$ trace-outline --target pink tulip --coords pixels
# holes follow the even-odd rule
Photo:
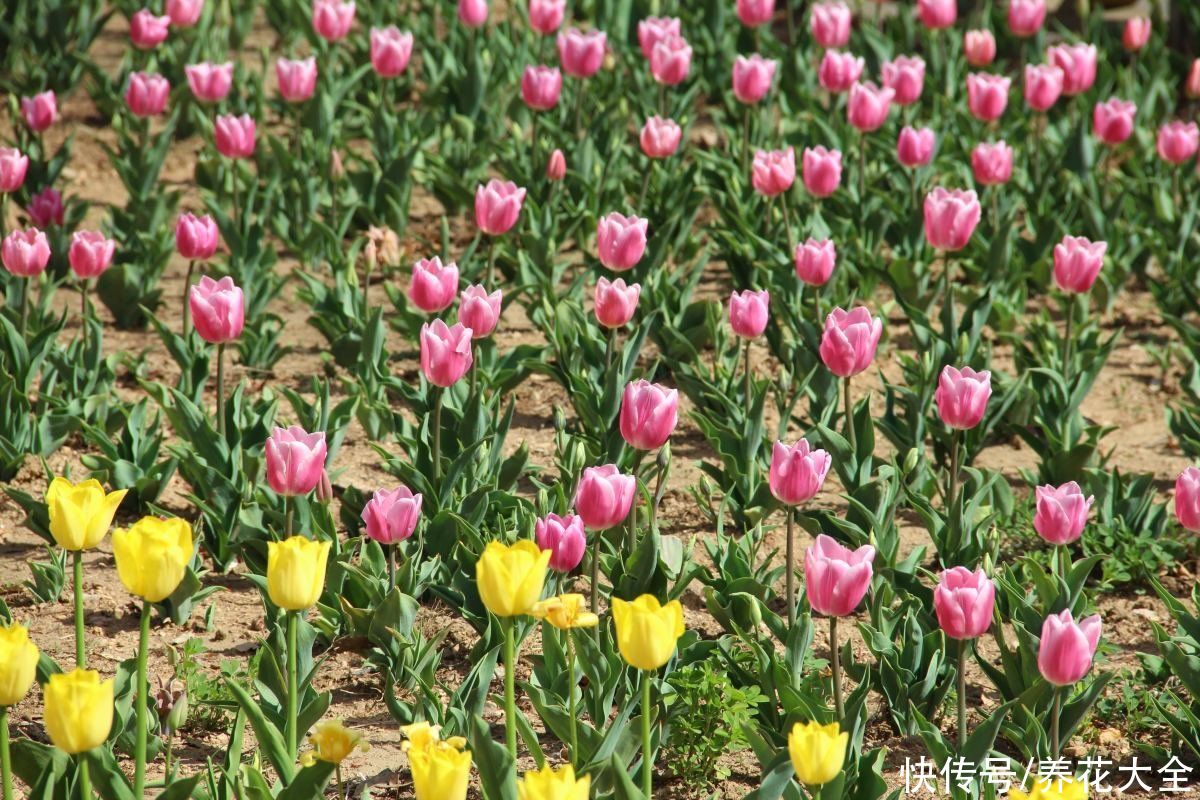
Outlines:
[[[775,75],[778,63],[774,60],[765,59],[756,53],[748,57],[738,56],[735,60],[732,72],[732,88],[736,99],[743,104],[753,104],[762,100],[771,88]]]
[[[216,148],[221,155],[230,158],[249,158],[254,155],[256,144],[256,124],[254,119],[247,114],[241,116],[229,115],[218,116],[214,125],[214,136]]]
[[[1200,469],[1193,467],[1188,467],[1178,476],[1175,487],[1175,496],[1174,505],[1176,518],[1180,525],[1191,532],[1200,532]]]
[[[972,73],[967,76],[968,106],[970,113],[981,121],[989,122],[998,119],[1006,109],[1011,81],[1008,77],[983,73]]]
[[[810,193],[819,198],[829,197],[839,187],[842,173],[842,153],[837,150],[828,150],[822,146],[804,149],[802,164],[803,183]]]
[[[558,103],[562,87],[562,76],[559,68],[546,66],[527,66],[523,73],[521,81],[521,89],[522,99],[528,107],[535,110],[544,111],[554,108]]]
[[[774,443],[769,474],[769,485],[772,495],[783,504],[794,506],[807,502],[821,490],[831,465],[831,455],[823,449],[811,449],[808,440],[802,438],[794,445],[789,446],[780,440]]]
[[[649,17],[638,22],[637,35],[640,49],[644,58],[650,60],[655,45],[662,40],[681,35],[681,19],[674,17]]]
[[[309,433],[299,426],[285,428],[275,427],[265,446],[267,482],[276,494],[287,497],[307,495],[317,487],[324,473],[327,454],[327,446],[324,432]]]
[[[1149,41],[1152,31],[1152,23],[1150,17],[1133,17],[1126,21],[1123,31],[1122,42],[1124,47],[1127,51],[1134,52],[1141,50]]]
[[[85,280],[98,277],[111,265],[116,243],[97,231],[76,231],[72,235],[68,253],[68,260],[71,268],[78,277]]]
[[[436,256],[428,259],[421,259],[414,264],[408,294],[409,300],[418,308],[427,313],[437,313],[448,307],[453,301],[458,292],[459,270],[455,262],[451,262],[443,266],[440,257]]]
[[[354,22],[356,10],[355,2],[340,2],[340,0],[313,0],[312,9],[313,26],[318,35],[330,42],[341,40],[347,35]]]
[[[1181,164],[1189,160],[1195,155],[1200,144],[1200,129],[1195,122],[1186,122],[1177,119],[1160,127],[1157,135],[1156,148],[1158,155],[1164,160],[1174,164]]]
[[[923,25],[932,30],[948,28],[955,24],[957,17],[957,0],[917,0],[917,9],[919,17]]]
[[[23,117],[28,127],[36,133],[43,132],[53,124],[58,118],[58,113],[55,94],[53,90],[49,90],[30,97],[21,97],[21,109]]]
[[[870,82],[857,82],[850,88],[847,116],[848,122],[861,133],[872,132],[879,129],[887,120],[894,91],[886,87],[881,88]]]
[[[597,232],[597,246],[598,256],[603,266],[616,271],[624,271],[630,269],[638,263],[644,254],[647,240],[648,220],[632,215],[627,217],[617,212],[612,212],[598,221]]]
[[[46,235],[36,228],[21,230],[14,230],[7,235],[0,246],[0,260],[7,271],[14,276],[28,278],[41,274],[45,269],[49,261],[51,252]]]
[[[420,493],[415,494],[405,486],[401,485],[391,490],[376,490],[361,512],[361,518],[365,525],[367,536],[383,545],[393,545],[405,541],[411,537],[420,518],[423,499]]]
[[[851,615],[869,589],[873,573],[872,566],[875,550],[871,545],[864,545],[852,551],[825,534],[820,534],[813,545],[807,549],[805,560],[806,595],[813,610],[828,616],[839,617]]]
[[[860,306],[848,311],[836,307],[827,317],[818,353],[829,370],[839,377],[847,378],[865,371],[874,359],[882,331],[882,321],[878,318],[873,318],[866,307]]]
[[[656,115],[649,118],[641,129],[639,143],[644,154],[651,158],[668,158],[676,152],[681,140],[682,130],[678,124],[670,119],[665,119]]]
[[[841,93],[849,90],[862,74],[865,63],[861,57],[857,57],[850,53],[845,53],[834,50],[826,50],[818,70],[818,76],[821,87],[833,93]]]
[[[657,83],[667,86],[677,85],[685,80],[690,72],[692,48],[682,36],[672,36],[662,39],[656,43],[650,57],[650,69],[652,76]]]
[[[530,0],[528,7],[528,14],[531,27],[536,31],[544,35],[549,35],[558,30],[564,19],[566,0]]]
[[[773,19],[775,8],[775,0],[736,0],[736,11],[740,21],[747,27],[755,27],[769,23]]]
[[[204,7],[204,0],[166,0],[165,11],[171,22],[172,26],[179,28],[189,28],[197,24]]]
[[[586,78],[595,74],[602,66],[606,50],[606,34],[599,31],[583,32],[576,28],[572,27],[560,32],[557,38],[557,45],[561,64],[564,71],[573,77]]]
[[[628,323],[633,317],[640,296],[641,286],[636,283],[628,285],[620,278],[610,283],[605,277],[599,277],[594,292],[594,308],[597,321],[602,325],[609,328],[618,328]]]
[[[219,242],[219,230],[213,218],[207,215],[198,217],[190,213],[184,213],[178,218],[175,229],[176,249],[183,258],[195,261],[208,261],[214,254]]]
[[[1069,96],[1080,94],[1091,88],[1096,79],[1097,61],[1097,51],[1094,45],[1086,44],[1064,45],[1050,47],[1047,52],[1050,61],[1062,69],[1064,74],[1063,93]]]
[[[973,148],[971,156],[971,162],[976,182],[981,185],[1000,185],[1008,182],[1012,175],[1013,163],[1013,149],[1002,140],[994,143],[980,143]]]
[[[0,194],[14,193],[23,186],[29,163],[29,158],[15,148],[0,147]]]
[[[1024,73],[1024,93],[1026,104],[1036,111],[1045,112],[1057,102],[1063,91],[1064,79],[1064,72],[1060,67],[1050,64],[1027,64]]]
[[[1102,267],[1108,243],[1101,241],[1093,242],[1084,237],[1065,236],[1061,242],[1054,247],[1054,275],[1055,281],[1061,290],[1074,293],[1084,293],[1090,291]]]
[[[996,54],[996,42],[992,33],[987,29],[967,31],[964,35],[963,47],[967,62],[973,67],[982,67],[990,65],[994,61]]]
[[[947,190],[942,187],[937,187],[926,196],[924,203],[924,228],[927,240],[935,249],[946,251],[959,251],[968,244],[981,216],[981,209],[976,193],[969,190]]]
[[[188,297],[190,311],[195,329],[202,339],[211,344],[223,344],[236,340],[242,333],[244,326],[245,307],[243,290],[235,285],[232,278],[227,276],[217,281],[206,275],[201,277],[198,283],[190,287]]]
[[[756,191],[768,197],[772,197],[789,190],[795,179],[795,165],[794,148],[789,146],[785,151],[757,151],[754,157],[752,167],[752,185]]]
[[[617,466],[611,464],[602,466],[585,468],[578,484],[573,502],[574,509],[588,529],[602,531],[616,526],[624,521],[629,514],[636,490],[636,477],[619,473]]]
[[[981,569],[973,572],[961,565],[942,572],[939,583],[934,592],[934,606],[939,625],[948,638],[958,640],[974,639],[985,633],[991,625],[995,599],[995,585]]]
[[[849,42],[852,18],[850,9],[843,2],[820,2],[813,6],[810,18],[810,28],[814,41],[821,47],[827,49],[845,47]]]
[[[54,225],[62,225],[65,211],[62,196],[57,190],[47,187],[40,192],[32,196],[26,210],[35,227],[44,229]]]
[[[502,300],[502,292],[498,290],[488,293],[482,285],[473,285],[468,287],[461,293],[459,309],[459,322],[472,331],[472,337],[476,339],[486,338],[496,329],[501,312]]]
[[[991,372],[986,370],[978,372],[969,367],[957,368],[947,365],[941,371],[934,399],[939,416],[943,423],[952,429],[967,430],[974,428],[982,421],[991,393]]]
[[[486,23],[489,12],[489,7],[486,0],[458,0],[457,12],[460,23],[469,28],[477,28],[482,26]]]
[[[148,9],[140,9],[130,19],[130,39],[135,47],[142,50],[147,50],[155,48],[167,38],[171,21],[169,16],[156,16]]]
[[[1095,137],[1107,145],[1114,146],[1121,144],[1132,135],[1137,107],[1134,103],[1115,98],[1096,104],[1093,114],[1093,132]]]
[[[837,256],[834,242],[828,239],[820,240],[810,238],[803,242],[797,244],[794,253],[794,263],[797,276],[808,286],[821,286],[828,282],[835,268]]]
[[[619,420],[619,426],[622,437],[631,448],[647,451],[657,449],[665,443],[678,423],[678,391],[640,379],[626,384],[623,394]]]
[[[1200,57],[1193,60],[1186,77],[1184,87],[1186,96],[1191,99],[1195,99],[1200,98]]]
[[[560,181],[564,179],[567,171],[567,166],[564,154],[561,149],[556,148],[552,153],[547,163],[546,174],[547,179],[551,181]]]
[[[399,76],[407,69],[412,55],[414,38],[411,32],[401,32],[395,25],[382,28],[372,27],[370,31],[370,61],[375,72],[381,77],[390,78]]]
[[[476,224],[482,232],[494,236],[502,235],[516,225],[527,191],[510,181],[500,181],[492,178],[488,183],[477,187],[475,198],[475,216]]]
[[[897,143],[897,158],[906,167],[913,168],[927,165],[931,161],[935,145],[935,135],[932,129],[928,128],[915,129],[906,125],[900,132]]]
[[[420,334],[420,357],[422,372],[430,383],[443,388],[450,387],[465,375],[473,363],[472,340],[472,331],[459,323],[449,327],[442,319],[437,319],[430,323],[423,323]]]
[[[742,292],[732,292],[729,304],[729,320],[731,328],[737,336],[747,339],[756,338],[764,332],[769,319],[769,294],[766,290],[754,291],[748,289]]]
[[[314,57],[309,57],[304,59],[292,60],[282,58],[275,60],[276,76],[281,97],[286,101],[292,103],[304,102],[311,98],[314,92],[318,73],[318,68]]]
[[[127,106],[134,115],[145,118],[162,114],[168,102],[170,86],[166,78],[160,75],[141,72],[135,72],[130,75],[124,98]]]
[[[1069,686],[1084,677],[1090,669],[1100,637],[1102,625],[1099,615],[1090,616],[1076,624],[1069,609],[1064,609],[1061,613],[1049,615],[1044,622],[1039,645],[1038,658],[1039,671],[1048,682],[1056,686]]]
[[[1086,524],[1088,512],[1094,501],[1094,497],[1084,496],[1078,484],[1072,481],[1056,488],[1049,485],[1036,486],[1036,510],[1033,522],[1035,530],[1047,542],[1054,545],[1066,545],[1079,539]]]
[[[586,549],[586,538],[583,517],[572,514],[562,516],[552,513],[535,522],[535,539],[540,550],[552,552],[549,564],[550,568],[561,573],[569,573],[579,565]]]
[[[893,101],[902,106],[908,106],[918,101],[923,91],[926,65],[923,59],[918,56],[901,56],[882,64],[881,75],[883,84],[892,90],[894,95]]]
[[[190,90],[197,101],[201,102],[214,103],[225,99],[231,88],[233,77],[233,62],[218,64],[203,62],[185,66],[185,73]]]
[[[1007,19],[1010,30],[1015,36],[1022,38],[1028,38],[1036,35],[1043,26],[1047,10],[1045,0],[1009,0]]]

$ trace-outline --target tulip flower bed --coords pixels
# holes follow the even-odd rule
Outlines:
[[[1200,4],[1181,2],[1118,11],[1037,0],[873,2],[774,0],[540,0],[367,4],[329,0],[13,0],[0,13],[0,292],[0,780],[4,800],[315,800],[320,797],[515,800],[723,797],[880,800],[905,795],[1036,798],[1189,791],[1200,783],[1200,292],[1197,178]]]

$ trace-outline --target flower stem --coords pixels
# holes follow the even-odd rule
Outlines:
[[[952,438],[946,502],[946,509],[947,521],[954,512],[957,498],[960,467],[960,443],[961,431],[956,428],[953,433]]]
[[[440,388],[435,388],[434,412],[433,421],[433,480],[435,492],[440,493],[441,465],[441,416],[444,390]]]
[[[747,421],[750,417],[753,400],[753,382],[751,364],[751,342],[748,337],[745,342],[745,390],[744,407]]]
[[[146,721],[148,686],[147,667],[151,613],[151,604],[147,601],[143,601],[141,615],[140,634],[137,658],[137,690],[135,698],[136,708],[136,723],[134,797],[143,798],[145,794],[145,783],[147,736]]]
[[[80,800],[92,800],[93,795],[91,785],[88,764],[86,758],[86,753],[80,753],[77,757],[77,761],[79,780]]]
[[[219,436],[224,440],[226,431],[225,412],[225,342],[218,345],[217,357],[218,361],[217,370],[217,424]]]
[[[8,718],[9,712],[7,706],[0,706],[0,782],[3,792],[3,800],[13,800],[13,795],[11,761],[9,742]]]
[[[847,432],[847,437],[850,444],[853,457],[857,460],[857,455],[858,447],[853,415],[853,405],[851,391],[851,379],[848,375],[844,380],[844,411],[846,420]]]
[[[291,611],[287,613],[287,662],[288,679],[286,736],[289,756],[294,763],[297,758],[298,754],[297,744],[298,708],[298,656],[297,649],[298,631],[298,612]]]
[[[652,779],[653,763],[651,747],[651,721],[650,717],[651,705],[651,689],[652,673],[648,671],[643,673],[642,700],[642,744],[643,750],[642,777],[643,793],[647,799],[652,797]]]
[[[81,669],[86,668],[86,652],[84,636],[84,599],[82,585],[83,568],[82,555],[82,550],[75,550],[73,554],[74,613],[75,617],[76,661],[76,666]]]
[[[505,667],[504,690],[506,738],[507,747],[511,756],[515,760],[517,756],[517,736],[515,694],[515,622],[511,619],[507,619],[504,624],[505,633],[504,650],[504,663]]]
[[[88,348],[89,328],[88,321],[89,317],[88,288],[88,283],[87,279],[80,279],[79,286],[81,306],[80,311],[81,339],[83,352],[86,354]]]
[[[837,616],[830,616],[830,640],[831,666],[835,705],[836,720],[841,724],[844,717],[844,708],[841,683],[841,670],[837,631]]]
[[[287,538],[291,538],[293,534],[293,522],[294,502],[290,496],[284,494],[283,499],[285,514],[285,530]]]
[[[396,589],[396,556],[397,544],[392,544],[387,546],[388,572],[388,584],[391,589]]]
[[[966,706],[965,702],[966,686],[966,677],[965,673],[966,661],[966,650],[967,640],[960,639],[958,649],[957,704],[958,721],[957,740],[958,748],[961,755],[966,741]]]
[[[569,763],[573,766],[578,766],[578,742],[576,700],[575,694],[579,683],[576,674],[576,657],[572,630],[568,628],[566,632],[568,655],[568,706],[570,721],[570,744]]]
[[[1074,300],[1073,295],[1068,295],[1066,310],[1064,331],[1063,366],[1062,370],[1063,380],[1069,395],[1071,390],[1069,385],[1072,365],[1073,335]]]
[[[20,279],[21,287],[21,300],[20,329],[22,336],[25,337],[27,333],[29,304],[29,286],[31,279],[27,277]]]
[[[496,258],[496,236],[489,237],[488,254],[488,267],[486,287],[490,291],[494,289],[494,278]]]
[[[598,530],[593,532],[593,542],[591,562],[591,596],[590,609],[593,614],[598,614],[598,603],[600,595],[599,581],[600,571],[600,559],[603,531]],[[596,644],[600,645],[600,624],[594,627]]]
[[[1058,759],[1060,755],[1060,723],[1062,699],[1061,694],[1062,690],[1058,687],[1054,687],[1053,692],[1053,708],[1051,720],[1051,758]]]
[[[181,336],[186,337],[188,333],[190,318],[190,309],[189,296],[192,278],[195,265],[195,260],[189,260],[182,295],[182,319]]]
[[[795,597],[795,566],[794,543],[794,522],[795,512],[794,507],[789,505],[786,511],[787,518],[786,541],[786,564],[787,568],[786,579],[786,591],[787,613],[789,627],[794,626],[796,618]]]

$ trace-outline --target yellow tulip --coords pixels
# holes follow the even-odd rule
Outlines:
[[[114,555],[120,580],[129,592],[152,603],[160,602],[170,596],[179,587],[193,554],[193,542],[191,526],[184,520],[176,518],[166,519],[145,516],[129,528],[114,531],[112,539]]]
[[[1088,793],[1088,785],[1086,781],[1065,777],[1035,778],[1031,790],[1027,793],[1016,787],[1011,789],[1008,796],[1009,800],[1086,800]]]
[[[813,722],[795,724],[788,738],[789,753],[798,781],[810,787],[817,787],[834,779],[842,770],[848,742],[848,733],[841,732],[837,722],[824,725]]]
[[[106,494],[100,482],[92,478],[75,485],[63,477],[55,477],[51,483],[45,496],[48,508],[50,531],[59,546],[68,551],[80,551],[96,547],[102,540],[110,527],[114,516],[127,491],[123,489]]]
[[[532,541],[522,540],[508,546],[498,542],[489,542],[477,565],[477,579],[480,596],[486,607],[498,617],[508,617],[529,614],[542,593],[552,550],[542,550]]]
[[[345,727],[341,720],[318,723],[308,737],[308,741],[314,750],[305,756],[304,763],[309,764],[316,760],[338,765],[356,750],[366,752],[371,748],[361,734]]]
[[[526,773],[517,784],[517,800],[588,800],[590,788],[590,777],[586,776],[576,779],[572,766],[568,764],[556,771],[547,764],[539,771]]]
[[[598,616],[587,610],[587,601],[582,594],[565,594],[537,602],[531,610],[532,615],[539,619],[544,620],[560,630],[595,627],[599,622]]]
[[[437,738],[437,729],[426,725],[413,731],[407,751],[416,800],[465,800],[468,788],[472,761],[471,752],[464,749],[466,742],[460,737],[443,741]]]
[[[612,613],[617,635],[618,648],[625,661],[635,668],[643,670],[655,670],[665,665],[676,650],[677,641],[685,632],[682,606],[678,600],[672,601],[663,606],[652,595],[642,595],[631,602],[613,598]]]
[[[5,627],[0,627],[0,707],[16,705],[26,695],[34,680],[39,656],[39,649],[29,638],[27,629],[19,624],[13,624]]]
[[[44,722],[47,733],[55,746],[69,755],[85,752],[102,744],[108,737],[112,726],[114,710],[114,683],[112,679],[101,681],[99,672],[77,668],[71,672],[51,675],[43,690],[44,698]]]
[[[293,611],[305,610],[315,605],[321,594],[324,586],[327,561],[331,546],[329,541],[314,541],[301,536],[296,536],[281,542],[269,542],[267,576],[269,597],[274,604],[284,610]]]
[[[440,726],[432,726],[426,721],[421,721],[401,727],[401,731],[407,740],[402,744],[402,750],[406,752],[411,749],[419,749],[429,747],[442,741],[440,737]],[[466,749],[466,739],[462,737],[451,737],[444,741],[457,749]]]

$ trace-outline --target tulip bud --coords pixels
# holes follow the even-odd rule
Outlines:
[[[564,155],[561,149],[556,148],[552,153],[547,163],[546,174],[547,179],[551,181],[560,181],[564,179],[567,171],[567,166]]]

